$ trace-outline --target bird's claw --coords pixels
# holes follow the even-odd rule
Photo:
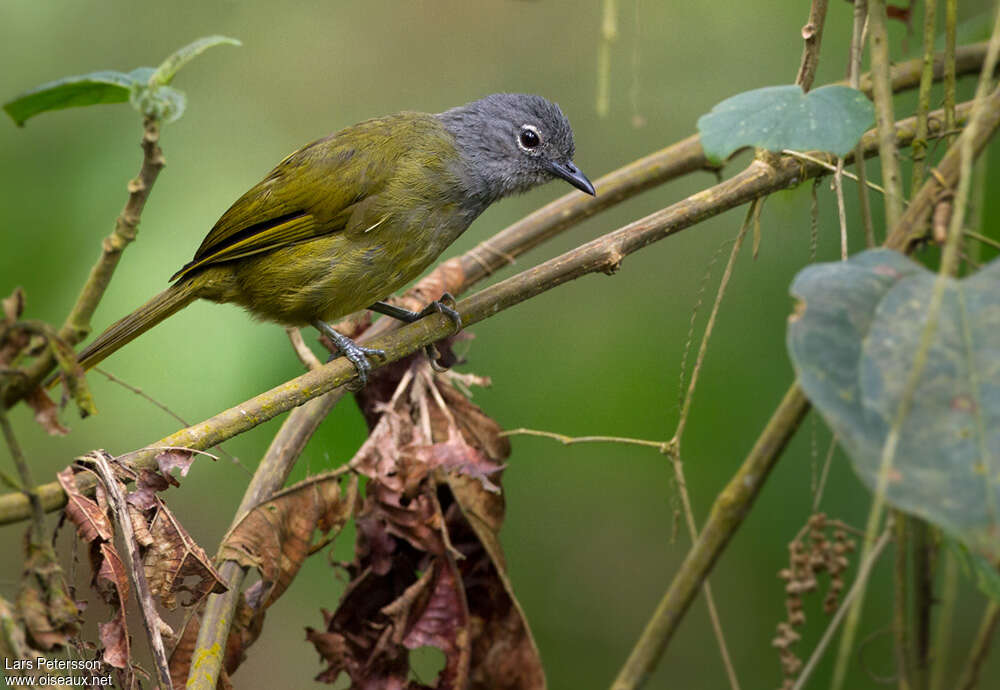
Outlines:
[[[435,313],[443,314],[451,320],[455,326],[456,333],[462,329],[462,321],[461,316],[455,308],[457,303],[454,297],[450,293],[446,292],[442,294],[441,298],[430,303],[418,314],[422,317]]]

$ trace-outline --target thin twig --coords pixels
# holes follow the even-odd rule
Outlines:
[[[159,121],[148,116],[144,121],[144,129],[141,145],[143,152],[143,159],[138,176],[128,183],[128,198],[123,209],[116,219],[113,230],[103,241],[101,255],[93,267],[74,305],[59,332],[59,336],[71,345],[80,342],[89,332],[91,319],[109,284],[125,248],[135,239],[140,218],[152,187],[165,164],[159,144]],[[49,350],[36,359],[26,371],[22,382],[6,390],[0,404],[8,407],[34,389],[55,365],[55,359]]]
[[[677,399],[677,409],[682,408],[685,395],[685,381],[690,350],[693,343],[697,316],[701,308],[706,290],[713,270],[723,251],[733,240],[727,239],[721,243],[708,262],[701,280],[699,286],[691,312],[688,329],[684,342],[679,369]]]
[[[721,305],[722,299],[732,275],[736,260],[756,210],[762,202],[762,197],[753,201],[749,207],[731,250],[727,264],[724,270],[700,345],[694,366],[673,438],[673,442],[678,445],[683,434],[693,401],[693,397],[697,384],[699,374],[707,352],[707,348]]]
[[[946,0],[945,21],[944,80],[944,95],[945,129],[949,131],[954,130],[955,115],[957,71],[956,60],[957,6],[957,0]],[[954,136],[948,140],[949,146],[954,143]]]
[[[144,627],[157,670],[159,687],[163,690],[171,690],[172,686],[166,652],[160,630],[163,623],[156,609],[146,576],[125,497],[111,467],[101,454],[95,454],[87,459],[93,463],[99,474],[125,543],[125,559],[140,608]]]
[[[5,410],[0,405],[0,426],[16,469],[20,478],[20,484],[15,486],[28,501],[31,509],[30,513],[32,520],[32,543],[41,545],[44,541],[44,510],[36,488],[31,468],[24,455]],[[5,475],[5,483],[14,484],[13,478]]]
[[[618,39],[617,14],[617,0],[603,0],[602,22],[600,29],[600,39],[598,47],[597,83],[596,111],[599,117],[604,118],[608,116],[610,109],[611,64],[611,47]]]
[[[517,428],[500,432],[500,436],[527,435],[552,439],[564,445],[571,445],[585,443],[611,443],[627,445],[634,445],[653,448],[662,453],[668,453],[670,442],[611,436],[593,435],[574,437],[548,431],[525,428]]]
[[[824,491],[832,461],[837,444],[837,436],[834,434],[831,438],[829,447],[825,457],[819,480],[817,484],[813,500],[812,512],[817,513]]]
[[[799,158],[821,166],[832,172],[837,172],[837,166],[813,156],[802,152],[787,149],[782,151],[783,154]],[[866,183],[868,187],[882,194],[886,191],[878,184],[868,181]],[[860,182],[859,177],[847,171],[842,171],[843,175],[855,181]]]
[[[927,153],[927,140],[926,136],[927,114],[930,109],[931,88],[933,83],[934,51],[936,12],[937,0],[924,0],[924,14],[923,37],[924,52],[916,115],[917,119],[917,133],[912,146],[912,157],[913,163],[911,192],[916,190],[923,182]]]
[[[869,38],[876,120],[879,138],[880,161],[882,168],[882,183],[886,191],[884,197],[886,225],[893,228],[902,216],[903,198],[896,142],[893,130],[895,119],[893,112],[886,6],[885,0],[869,0],[868,5]]]
[[[970,230],[966,229],[962,232],[968,237],[991,247],[1000,251],[1000,242],[991,238]]]
[[[809,409],[809,404],[798,385],[793,385],[788,391],[742,464],[714,501],[708,518],[697,540],[692,546],[612,686],[612,690],[632,690],[641,686],[655,668],[663,652],[716,561],[747,515],[773,467]]]
[[[934,662],[930,686],[934,690],[951,690],[951,686],[946,679],[953,679],[953,675],[949,675],[948,658],[953,637],[952,627],[958,594],[959,586],[958,563],[953,553],[948,549],[944,549],[944,572],[938,611],[938,618],[934,633],[933,650],[930,655]]]
[[[852,587],[844,597],[840,606],[828,625],[824,633],[807,662],[803,667],[794,685],[791,690],[802,690],[805,686],[816,666],[822,658],[833,637],[853,602],[863,591],[872,569],[890,539],[891,530],[886,529],[882,534],[867,557],[862,561]]]
[[[1000,603],[991,599],[984,613],[960,680],[956,685],[956,690],[972,690],[976,687],[984,663],[988,655],[992,639],[1000,623]]]
[[[141,389],[126,382],[100,367],[94,367],[93,370],[99,373],[111,382],[120,386],[146,400],[167,414],[180,423],[185,426],[190,426],[190,423],[163,403],[146,393]],[[220,444],[217,448],[219,452],[249,475],[253,473],[236,457],[231,454],[224,448]],[[216,456],[209,454],[213,459],[217,459]],[[185,450],[194,450],[192,449],[182,449]]]
[[[852,35],[848,72],[848,84],[853,88],[860,88],[860,72],[867,25],[867,0],[854,0]],[[859,204],[866,243],[866,247],[873,248],[876,244],[870,201],[867,189],[866,170],[865,162],[859,146],[855,146],[855,162],[857,170]]]
[[[907,630],[906,620],[908,596],[907,559],[908,531],[908,519],[901,511],[893,510],[893,531],[895,535],[895,550],[893,568],[893,608],[891,625],[897,686],[899,690],[910,690]]]
[[[803,53],[795,82],[807,93],[811,88],[818,64],[823,32],[827,10],[828,0],[812,0],[809,17],[806,25],[802,27],[801,34],[804,41]]]
[[[285,329],[296,355],[307,370],[312,370],[320,367],[322,363],[305,342],[300,330],[296,327],[289,327]]]

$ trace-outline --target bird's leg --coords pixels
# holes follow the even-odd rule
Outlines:
[[[462,328],[462,322],[460,314],[454,309],[455,299],[450,293],[445,292],[440,299],[432,302],[419,312],[414,311],[379,301],[367,308],[370,310],[388,316],[407,323],[411,323],[431,314],[438,313],[444,314],[455,324],[456,332]]]
[[[367,384],[368,375],[371,371],[371,366],[366,357],[375,357],[384,358],[386,354],[384,350],[360,346],[352,340],[338,332],[325,322],[320,320],[316,320],[311,323],[315,328],[330,339],[341,353],[354,365],[358,373],[358,378],[361,388]]]
[[[434,313],[441,313],[450,319],[454,324],[456,333],[462,329],[461,315],[454,309],[455,299],[450,293],[444,292],[440,299],[430,303],[421,311],[417,312],[379,301],[370,306],[369,310],[397,319],[406,323],[412,323],[424,317]],[[434,368],[440,372],[447,369],[437,364],[438,353],[432,344],[425,346],[424,350]]]

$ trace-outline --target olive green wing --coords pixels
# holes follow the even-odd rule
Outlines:
[[[289,155],[270,172],[267,177],[248,191],[227,210],[204,239],[193,259],[176,273],[170,280],[180,279],[204,267],[269,251],[343,230],[359,206],[365,207],[385,185],[393,170],[392,161],[372,159],[371,151],[380,151],[385,148],[376,144],[391,134],[392,124],[369,121],[312,143]],[[369,145],[357,146],[358,141]]]

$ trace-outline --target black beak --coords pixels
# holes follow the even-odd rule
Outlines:
[[[593,185],[585,175],[576,167],[572,161],[568,161],[564,163],[554,161],[550,163],[550,171],[556,176],[566,181],[573,186],[582,191],[592,196],[597,196]]]

